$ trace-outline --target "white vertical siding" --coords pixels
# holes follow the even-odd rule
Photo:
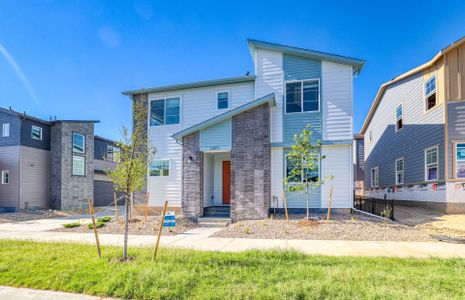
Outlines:
[[[165,200],[169,201],[169,205],[175,207],[181,207],[182,155],[182,149],[181,145],[175,142],[171,135],[181,130],[192,126],[213,117],[226,111],[217,109],[217,91],[226,90],[230,91],[230,109],[246,103],[252,101],[255,95],[254,82],[233,84],[180,90],[171,92],[155,93],[149,94],[149,100],[158,99],[168,97],[181,97],[181,124],[177,125],[159,126],[154,127],[148,126],[148,133],[149,143],[157,148],[156,159],[166,159],[170,161],[170,176],[166,177],[152,177],[148,176],[148,190],[150,193],[150,205],[155,206],[161,206]]]
[[[284,174],[283,157],[283,148],[278,148],[273,147],[271,151],[271,197],[275,196],[278,197],[278,207],[283,207],[283,178]],[[274,207],[274,202],[272,202],[270,207]]]
[[[323,61],[322,64],[322,90],[323,134],[323,140],[348,140],[352,139],[353,131],[353,85],[352,67],[350,66]]]
[[[271,143],[281,143],[283,139],[283,80],[284,76],[283,67],[283,55],[279,52],[269,51],[261,49],[257,49],[255,62],[256,64],[256,89],[255,94],[256,98],[264,96],[271,93],[275,93],[276,101],[276,107],[271,108]]]
[[[212,206],[214,205],[213,201],[214,193],[214,165],[213,154],[208,154],[207,152],[204,156],[204,206],[209,207],[207,206]]]
[[[334,176],[332,201],[331,208],[351,208],[353,204],[353,175],[352,152],[352,145],[332,145],[328,146],[322,146],[322,155],[327,156],[322,162],[322,166],[321,175],[323,179],[325,179],[325,183],[322,187],[322,199],[321,208],[327,208],[331,184],[331,180],[325,178],[328,176]]]
[[[21,208],[26,208],[26,202],[28,208],[45,208],[49,207],[50,195],[50,151],[41,149],[21,146],[21,152],[20,175],[21,179],[20,186],[20,198]]]

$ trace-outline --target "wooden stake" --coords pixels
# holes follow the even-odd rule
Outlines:
[[[285,213],[286,221],[289,222],[289,218],[288,214],[287,205],[286,195],[284,191],[283,192],[283,201]]]
[[[332,197],[333,189],[333,183],[331,183],[330,193],[328,203],[328,210],[326,224],[329,224],[331,208]]]
[[[91,215],[92,222],[94,234],[95,236],[97,249],[99,258],[101,258],[101,251],[100,246],[97,229],[95,219],[95,215],[93,203],[92,197],[88,199],[89,208]]]
[[[158,235],[154,251],[152,259],[153,262],[155,260],[158,249],[160,239],[163,227],[164,219],[166,212],[168,204],[168,201],[165,201],[164,208],[162,214],[162,216],[159,229]]]
[[[119,218],[118,216],[118,212],[117,197],[116,192],[114,192],[114,198],[115,214],[115,220],[117,225],[119,223],[118,218]]]
[[[146,203],[144,213],[144,223],[148,222],[147,221],[147,217],[149,206],[149,202],[150,194],[151,193],[147,192],[146,199]]]

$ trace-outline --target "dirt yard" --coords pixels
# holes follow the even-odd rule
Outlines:
[[[29,221],[50,218],[59,217],[63,217],[82,214],[86,213],[85,210],[73,211],[55,211],[46,209],[48,210],[21,211],[10,213],[0,213],[0,223],[9,223],[16,222]]]
[[[140,235],[153,235],[157,233],[159,229],[161,216],[148,216],[147,222],[142,221],[145,219],[141,216],[139,216],[132,219],[129,223],[129,234]],[[197,223],[181,216],[176,216],[176,226],[171,228],[163,228],[163,235],[174,235],[188,231],[197,227]],[[100,234],[124,234],[124,221],[121,217],[118,224],[116,224],[115,220],[105,223],[105,226],[97,229]],[[88,226],[89,221],[88,220],[80,226],[72,228],[59,228],[51,231],[68,232],[93,233],[93,229],[89,229]]]
[[[247,238],[278,239],[305,239],[328,240],[387,241],[437,241],[428,234],[412,226],[389,221],[385,221],[360,214],[334,214],[328,225],[325,220],[326,216],[313,214],[313,216],[319,216],[321,220],[310,222],[302,222],[304,215],[292,215],[288,224],[284,219],[282,215],[274,219],[268,219],[249,221],[241,221],[233,224],[218,232],[212,236],[216,237]]]

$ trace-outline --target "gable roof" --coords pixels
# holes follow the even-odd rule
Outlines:
[[[365,120],[360,131],[361,134],[364,134],[376,110],[387,87],[394,83],[395,83],[410,76],[426,69],[432,66],[447,53],[455,48],[465,42],[465,36],[442,49],[429,61],[421,65],[402,74],[397,76],[381,85],[377,93],[373,103]]]
[[[247,42],[253,58],[254,60],[255,54],[254,56],[255,49],[262,49],[282,52],[288,54],[299,56],[306,58],[316,59],[328,61],[353,66],[353,75],[359,75],[365,63],[365,61],[361,59],[354,58],[323,52],[279,44],[251,39],[248,39]]]
[[[43,124],[48,125],[56,123],[63,123],[67,122],[72,123],[98,123],[101,121],[97,120],[50,120],[50,121],[42,119],[28,115],[24,112],[23,113],[15,111],[16,110],[11,109],[7,109],[0,107],[0,112],[3,112],[8,114],[17,116],[22,119],[26,119],[39,123]]]
[[[172,91],[190,88],[196,88],[200,87],[220,85],[227,84],[240,83],[254,81],[256,76],[250,75],[246,75],[242,76],[226,78],[217,79],[192,82],[177,84],[154,87],[149,88],[145,89],[131,90],[122,92],[123,95],[131,95],[145,93],[163,92],[168,91]]]
[[[238,114],[256,107],[266,103],[268,103],[272,106],[276,106],[275,95],[272,93],[254,100],[211,118],[207,120],[180,131],[170,136],[177,140],[181,140],[183,137],[193,133],[211,126],[226,120]]]

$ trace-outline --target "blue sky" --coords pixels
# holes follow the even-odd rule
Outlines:
[[[355,131],[359,130],[380,84],[432,58],[439,50],[465,34],[465,1],[449,1],[438,6],[436,1],[389,1],[379,5],[372,1],[139,1],[17,1],[0,0],[0,106],[8,107],[47,119],[52,116],[62,119],[98,119],[102,122],[96,126],[96,133],[109,138],[118,138],[121,124],[130,125],[130,100],[120,93],[129,89],[241,75],[254,69],[246,42],[247,37],[365,59],[367,63],[360,77],[355,79]]]

